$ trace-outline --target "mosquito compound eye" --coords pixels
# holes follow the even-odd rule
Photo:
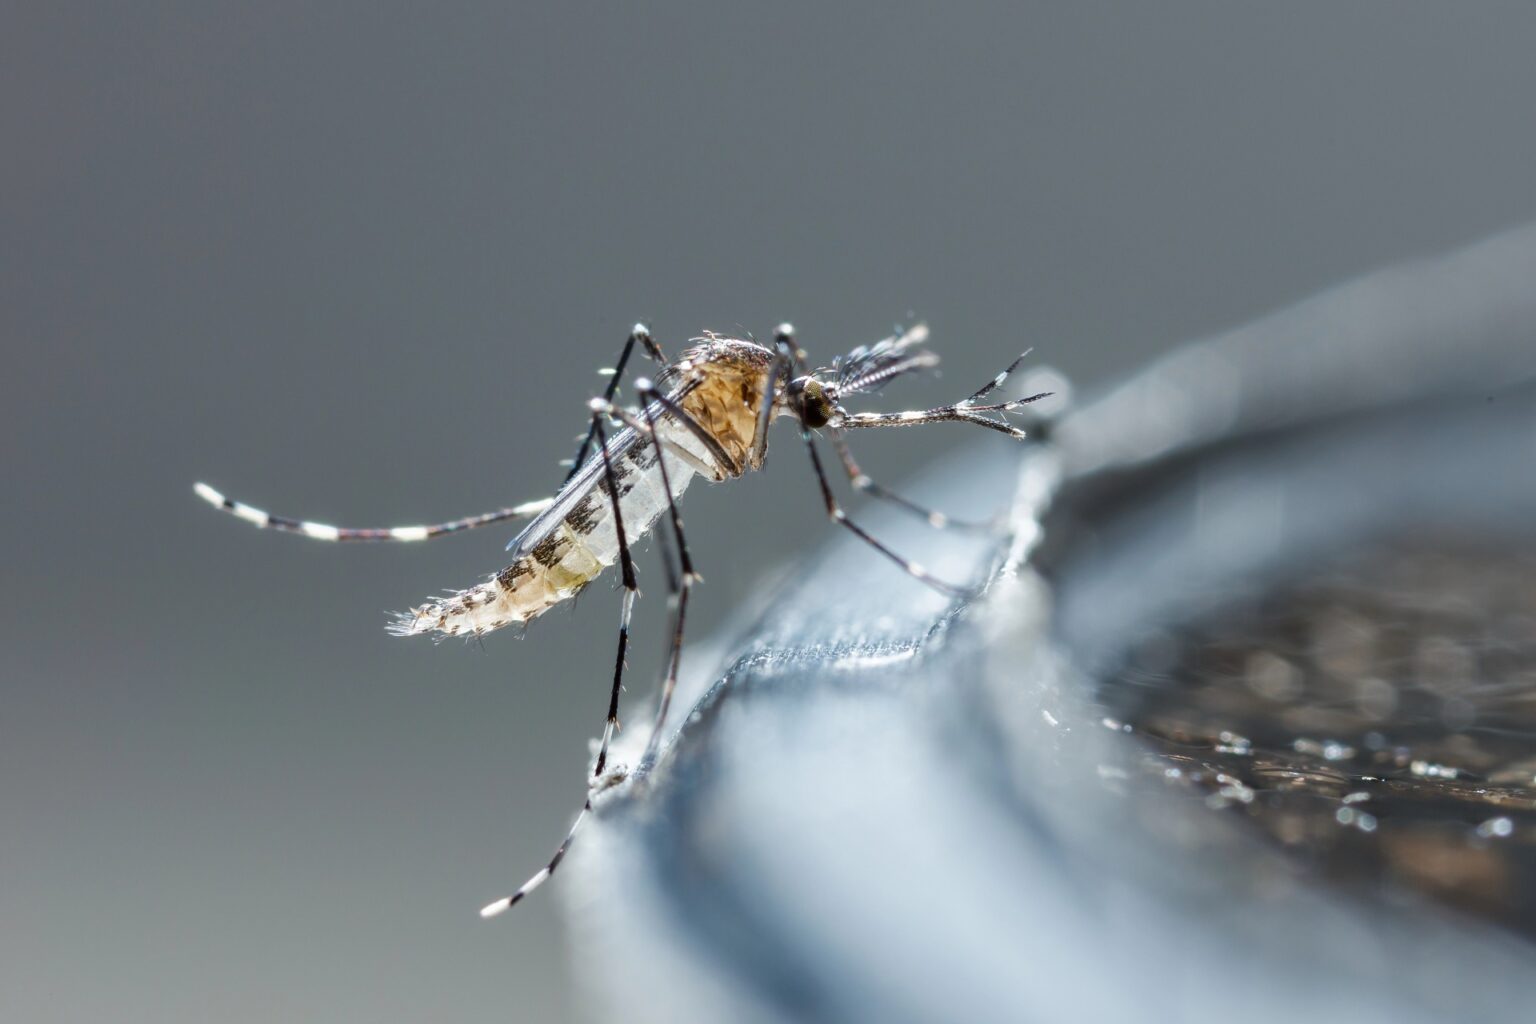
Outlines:
[[[817,429],[824,426],[829,422],[832,412],[832,405],[821,383],[813,378],[800,378],[789,385],[789,395],[802,422],[806,427]]]

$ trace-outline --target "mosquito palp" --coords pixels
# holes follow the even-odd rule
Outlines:
[[[612,684],[586,803],[548,863],[513,894],[484,907],[481,916],[495,916],[518,902],[553,875],[599,794],[628,778],[628,769],[609,765],[610,743],[617,730],[632,616],[638,596],[633,547],[667,517],[667,527],[657,533],[672,609],[668,646],[654,725],[641,764],[654,763],[678,678],[690,590],[699,580],[686,539],[678,501],[696,476],[723,482],[764,466],[770,427],[782,415],[794,420],[807,449],[826,514],[914,579],[950,597],[965,596],[971,589],[939,578],[885,544],[849,517],[835,495],[816,445],[820,435],[832,445],[854,490],[891,503],[939,528],[987,529],[987,524],[960,523],[874,483],[859,467],[846,440],[849,430],[961,421],[1022,439],[1026,432],[1006,418],[1047,394],[984,403],[1004,385],[1026,356],[1022,355],[968,398],[950,405],[900,412],[849,412],[845,399],[876,392],[897,378],[935,366],[939,356],[924,347],[929,329],[920,323],[813,370],[788,323],[775,329],[772,346],[710,333],[697,338],[670,363],[644,323],[634,325],[607,380],[603,395],[589,402],[587,426],[568,474],[554,497],[442,523],[375,529],[349,528],[273,515],[198,483],[196,493],[211,504],[256,526],[328,541],[418,541],[523,517],[532,520],[507,546],[512,562],[478,584],[423,603],[398,616],[387,628],[396,635],[481,636],[510,625],[521,625],[570,600],[613,565],[618,565],[623,594]],[[634,382],[639,407],[625,409],[614,404],[626,369],[636,348],[661,367],[654,381],[639,376]]]

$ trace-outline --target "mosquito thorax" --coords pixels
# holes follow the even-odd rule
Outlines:
[[[833,397],[826,386],[812,376],[802,376],[791,381],[786,390],[786,396],[792,408],[805,427],[817,429],[827,425],[834,412]]]

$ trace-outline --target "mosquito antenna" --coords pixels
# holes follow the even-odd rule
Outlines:
[[[898,358],[851,379],[838,381],[839,393],[844,394],[877,391],[892,379],[907,373],[934,367],[939,363],[939,356],[932,351],[922,350],[913,354]]]

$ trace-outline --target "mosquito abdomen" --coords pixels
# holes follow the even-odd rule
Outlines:
[[[619,560],[619,545],[614,523],[613,501],[605,486],[597,485],[558,518],[559,508],[533,522],[517,546],[518,557],[504,570],[476,586],[427,603],[397,617],[389,632],[403,636],[434,632],[452,636],[481,635],[512,624],[526,622],[574,596]],[[652,447],[648,442],[613,453],[626,539],[631,546],[644,536],[668,507]],[[696,473],[690,464],[669,455],[667,469],[674,498],[682,494]]]
[[[558,552],[558,560],[549,566],[538,565],[533,556],[522,558],[486,582],[417,607],[399,616],[389,631],[402,636],[434,632],[452,636],[484,634],[511,624],[526,622],[575,595],[614,562],[612,558],[605,560],[573,536]]]

